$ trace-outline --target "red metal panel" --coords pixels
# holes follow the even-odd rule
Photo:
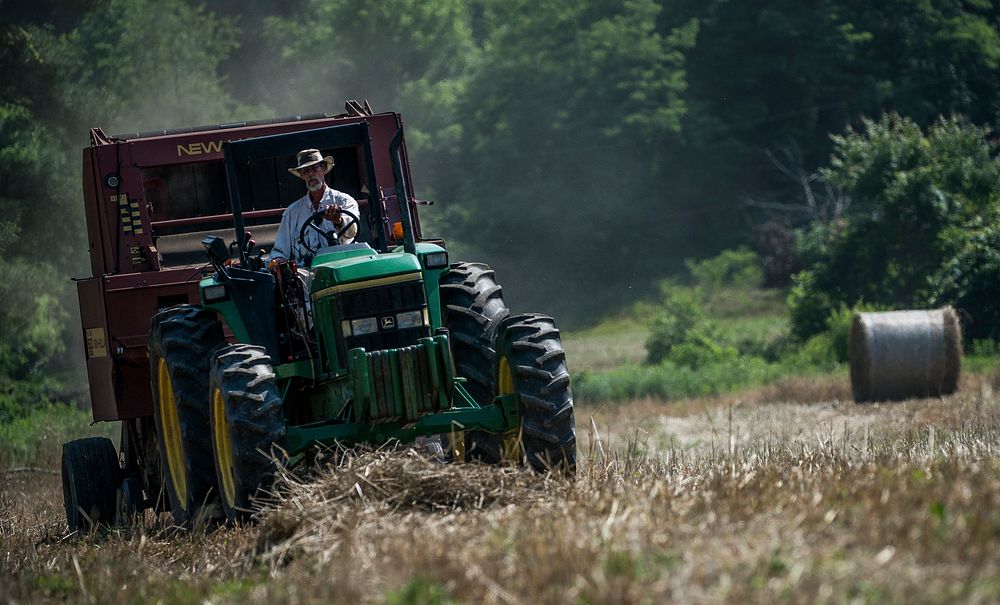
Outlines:
[[[149,251],[152,240],[140,171],[129,166],[127,151],[122,145],[103,145],[92,148],[96,161],[92,179],[94,194],[85,201],[93,208],[87,212],[95,212],[100,222],[99,228],[103,239],[103,270],[99,273],[95,270],[94,275],[126,273],[154,270],[158,268],[156,256]],[[117,180],[111,187],[111,176]]]
[[[77,282],[84,338],[86,361],[94,421],[119,419],[114,386],[114,367],[109,346],[107,318],[103,288],[103,279],[95,278]]]
[[[164,166],[199,161],[222,160],[222,146],[224,142],[262,136],[320,128],[336,124],[346,124],[383,119],[383,116],[392,116],[396,114],[381,114],[378,116],[329,118],[216,130],[208,130],[198,132],[156,136],[139,139],[133,139],[128,142],[131,159],[137,166]]]
[[[152,413],[147,347],[150,319],[160,308],[177,304],[198,302],[198,280],[203,276],[199,267],[190,267],[168,271],[94,278],[78,282],[79,295],[94,421],[115,420],[146,416]]]
[[[119,418],[129,418],[150,415],[152,411],[148,355],[148,333],[151,319],[160,309],[178,304],[199,303],[198,282],[202,276],[201,267],[188,267],[169,270],[104,277],[104,285],[109,327],[109,347],[115,363],[118,412]]]
[[[373,150],[376,178],[381,185],[383,197],[395,196],[395,178],[392,167],[392,161],[388,150],[390,142],[398,129],[402,126],[402,122],[398,114],[380,114],[369,119],[369,130],[373,145]],[[392,225],[400,220],[398,206],[394,198],[385,203],[384,210],[389,223],[386,225],[388,241],[392,241]],[[414,227],[417,241],[422,239],[415,205],[410,201],[410,212]],[[407,158],[404,141],[404,146],[402,150],[404,178],[408,180],[413,195],[413,185]]]
[[[100,176],[98,172],[97,157],[97,148],[88,148],[83,150],[83,186],[85,213],[88,230],[88,250],[90,255],[92,275],[98,276],[108,272],[109,260],[112,254],[111,245],[106,224],[98,197],[100,189]]]

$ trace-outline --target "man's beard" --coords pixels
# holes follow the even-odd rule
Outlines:
[[[321,190],[324,186],[324,180],[314,177],[309,179],[307,183],[307,189],[312,192]]]

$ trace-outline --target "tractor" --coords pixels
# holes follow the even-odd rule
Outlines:
[[[416,208],[427,203],[413,196],[402,123],[398,113],[374,114],[368,105],[348,101],[348,113],[109,137],[95,129],[85,156],[85,192],[94,276],[79,284],[95,420],[122,421],[120,446],[104,438],[84,438],[64,445],[62,467],[65,505],[69,530],[124,523],[146,508],[171,512],[176,523],[189,526],[208,521],[242,522],[252,516],[254,497],[270,489],[280,466],[306,463],[325,448],[441,441],[443,461],[525,464],[539,471],[573,473],[577,464],[573,406],[564,351],[553,319],[540,314],[510,314],[492,270],[484,263],[450,262],[445,241],[422,237]],[[297,151],[309,147],[335,156],[334,185],[359,199],[359,215],[350,215],[339,233],[323,231],[322,209],[304,224],[298,238],[311,254],[302,267],[285,260],[268,267],[265,256],[284,207],[305,192],[285,174]],[[309,249],[305,231],[318,230],[327,246]],[[358,227],[354,242],[340,243],[340,234],[353,223]],[[135,398],[139,379],[146,379],[144,398]]]

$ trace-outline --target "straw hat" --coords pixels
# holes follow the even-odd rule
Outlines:
[[[301,178],[300,170],[312,166],[321,162],[325,163],[324,173],[328,172],[334,164],[334,159],[330,156],[322,156],[321,152],[317,149],[306,149],[298,152],[296,160],[299,166],[287,169],[289,172]]]

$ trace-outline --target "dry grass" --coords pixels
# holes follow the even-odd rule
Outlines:
[[[949,398],[857,407],[845,397],[802,404],[761,391],[732,397],[671,403],[647,402],[577,411],[582,451],[578,478],[571,482],[512,469],[436,464],[409,452],[358,454],[282,482],[287,495],[270,503],[255,526],[187,534],[149,517],[135,530],[64,539],[58,476],[18,474],[5,476],[0,491],[0,537],[3,541],[0,601],[122,603],[303,603],[394,602],[544,603],[995,602],[1000,598],[1000,404],[986,381]]]

